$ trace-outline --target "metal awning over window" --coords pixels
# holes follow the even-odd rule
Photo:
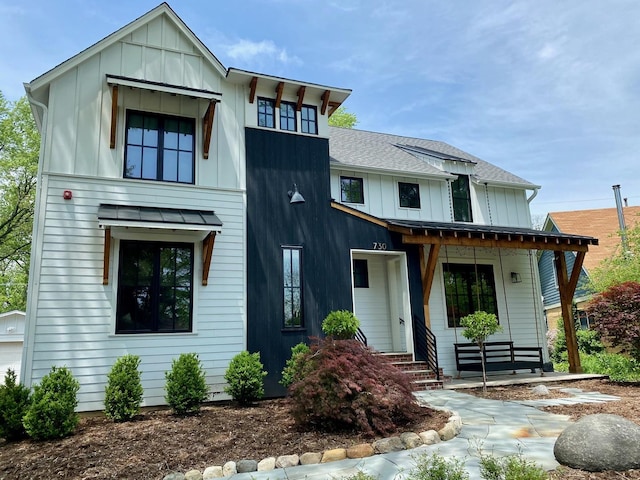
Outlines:
[[[111,228],[141,228],[208,232],[203,241],[203,267],[202,284],[207,286],[210,263],[216,235],[222,232],[222,222],[212,210],[178,209],[170,208],[126,205],[100,204],[98,211],[98,225],[105,228],[104,259],[103,284],[108,284],[111,234]]]

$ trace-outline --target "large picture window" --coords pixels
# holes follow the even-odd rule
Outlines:
[[[301,256],[302,250],[298,247],[283,247],[283,274],[284,310],[284,328],[298,328],[304,326],[303,317],[302,278],[302,260]]]
[[[184,183],[194,183],[195,148],[194,134],[195,124],[193,119],[157,115],[153,114],[129,111],[127,115],[125,159],[124,177],[129,178]]]
[[[363,179],[361,178],[340,176],[341,192],[341,202],[351,203],[364,204]]]
[[[118,293],[116,320],[116,333],[188,332],[192,330],[193,264],[193,244],[172,244],[168,243],[131,241],[121,240],[120,247]]]
[[[449,263],[443,265],[448,323],[448,327],[460,327],[460,318],[480,310],[498,315],[494,274],[492,265],[478,264],[461,264]]]
[[[275,102],[271,99],[259,98],[257,108],[258,106],[258,126],[262,127],[275,128]]]
[[[471,205],[470,187],[468,175],[458,175],[457,179],[451,183],[452,197],[452,201],[454,213],[454,221],[468,222],[472,222],[473,220]]]

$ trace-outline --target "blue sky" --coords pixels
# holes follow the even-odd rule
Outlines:
[[[531,207],[535,216],[552,211],[615,207],[612,185],[619,184],[630,205],[640,205],[640,3],[635,0],[545,0],[513,1],[491,0],[326,0],[260,0],[226,1],[177,0],[169,4],[224,65],[354,90],[344,106],[359,117],[357,128],[445,141],[543,187]],[[33,0],[27,3],[0,0],[0,90],[12,101],[24,94],[22,85],[99,40],[156,6],[158,1]]]

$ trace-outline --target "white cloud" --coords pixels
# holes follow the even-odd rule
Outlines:
[[[276,60],[284,64],[299,64],[302,62],[297,57],[291,56],[287,53],[286,49],[277,47],[274,42],[267,40],[256,42],[244,39],[242,39],[234,44],[227,47],[227,56],[234,60],[245,62],[254,61],[254,59],[263,59],[266,57]]]

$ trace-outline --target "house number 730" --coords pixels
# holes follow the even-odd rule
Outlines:
[[[377,242],[373,242],[373,249],[376,250],[387,250],[387,244],[385,243]]]

